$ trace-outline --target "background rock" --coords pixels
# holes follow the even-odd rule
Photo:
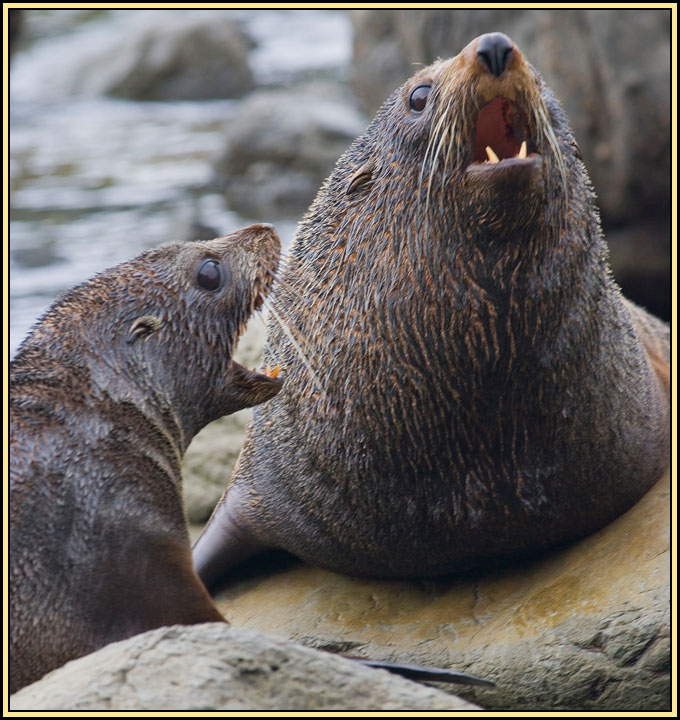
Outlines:
[[[190,524],[205,523],[226,487],[235,463],[243,445],[247,426],[252,416],[252,410],[244,410],[216,421],[207,426],[193,439],[185,456],[183,466],[184,488],[184,499],[187,518]]]
[[[194,12],[154,10],[150,13],[133,13],[120,21],[118,30],[90,61],[82,66],[73,83],[73,93],[91,95],[106,94],[130,99],[145,100],[197,100],[240,97],[253,88],[253,77],[248,61],[250,43],[227,13],[198,14]]]
[[[480,709],[458,698],[381,671],[369,669],[344,659],[218,623],[160,628],[108,646],[90,655],[71,662],[9,698],[11,710],[157,710],[296,710],[300,711],[387,710],[472,710]]]
[[[535,561],[500,571],[416,582],[380,581],[351,578],[271,556],[242,574],[218,597],[218,606],[230,622],[320,648],[369,657],[449,667],[495,681],[497,687],[491,690],[462,686],[455,691],[486,708],[503,710],[660,711],[670,710],[670,617],[669,478],[667,474],[633,509],[591,537]]]
[[[355,110],[351,98],[341,89],[322,84],[316,84],[299,89],[259,91],[250,96],[239,110],[228,130],[225,140],[225,151],[215,166],[215,185],[224,192],[228,205],[249,217],[284,217],[299,216],[305,211],[338,158],[365,128],[367,123]]]
[[[252,416],[252,409],[247,409],[219,419],[210,424],[195,436],[186,452],[183,464],[184,500],[187,517],[190,524],[205,523],[226,487],[235,463],[244,441],[246,429]],[[238,343],[233,359],[248,368],[260,368],[265,337],[265,322],[261,317],[254,317],[249,323]],[[194,529],[191,534],[196,536],[200,529]]]
[[[354,83],[362,108],[370,114],[421,65],[455,55],[477,35],[498,30],[510,35],[564,105],[598,196],[605,234],[609,237],[614,274],[626,293],[656,314],[670,318],[670,175],[671,169],[670,10],[520,10],[480,9],[476,10],[358,10],[351,13],[354,29]]]

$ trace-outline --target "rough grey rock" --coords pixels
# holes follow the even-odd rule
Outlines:
[[[155,10],[133,13],[122,19],[113,40],[104,46],[81,67],[73,83],[73,91],[77,94],[95,95],[104,94],[139,100],[195,100],[240,97],[253,88],[254,81],[248,61],[250,43],[227,13],[205,13],[189,10]]]
[[[219,623],[161,628],[108,646],[90,655],[71,662],[10,697],[10,710],[157,710],[234,710],[238,711],[257,710],[337,711],[354,710],[474,710],[479,708],[456,697],[400,678],[383,671],[372,670],[338,657]]]
[[[257,91],[243,104],[230,126],[225,142],[225,151],[215,166],[215,183],[225,194],[229,206],[250,217],[296,217],[305,210],[313,199],[321,183],[330,172],[338,158],[355,138],[364,131],[366,123],[343,92],[329,91],[328,86],[316,84],[302,89]]]
[[[571,10],[504,9],[438,10],[356,10],[351,15],[355,32],[354,51],[354,84],[364,110],[370,114],[419,67],[441,57],[453,56],[478,35],[496,30],[509,34],[563,104],[598,196],[605,232],[625,227],[627,232],[611,242],[613,273],[631,297],[652,311],[669,319],[670,275],[670,165],[671,159],[670,10]],[[645,244],[645,251],[629,262],[628,246]]]
[[[247,426],[252,416],[252,410],[246,410],[220,419],[212,423],[202,430],[193,440],[185,455],[183,466],[185,510],[188,522],[194,524],[206,522],[225,488],[243,444]]]
[[[347,577],[292,561],[283,566],[275,557],[254,564],[218,596],[218,608],[232,623],[316,647],[381,659],[449,667],[495,681],[495,690],[461,686],[456,692],[488,709],[547,711],[665,711],[671,709],[669,477],[668,473],[635,507],[597,533],[540,559],[491,572],[416,582],[371,580]]]
[[[243,444],[247,426],[252,416],[252,409],[247,409],[219,419],[208,425],[194,437],[184,457],[183,465],[184,493],[185,508],[188,521],[193,524],[206,522],[225,488]],[[252,319],[238,343],[234,356],[236,361],[249,368],[261,367],[261,360],[265,337],[265,322],[257,317]]]

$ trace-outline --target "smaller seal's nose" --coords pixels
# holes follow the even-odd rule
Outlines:
[[[483,35],[480,37],[477,48],[477,54],[488,70],[497,77],[500,77],[506,68],[513,51],[513,44],[509,37],[502,33],[495,32]]]

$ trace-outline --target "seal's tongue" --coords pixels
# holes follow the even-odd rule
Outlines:
[[[478,114],[476,126],[474,156],[474,162],[483,162],[488,161],[496,163],[504,159],[517,157],[526,158],[527,154],[527,147],[526,140],[527,132],[526,123],[522,114],[512,102],[499,96],[485,105]]]

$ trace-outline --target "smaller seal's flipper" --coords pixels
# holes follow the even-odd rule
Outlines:
[[[488,687],[496,687],[494,682],[463,673],[440,668],[410,664],[389,662],[352,657],[347,657],[350,659],[372,668],[383,669],[406,678],[416,681],[432,681],[456,684],[464,684]]]
[[[239,499],[240,493],[235,486],[231,486],[217,505],[208,523],[192,549],[193,561],[196,572],[210,594],[214,596],[229,571],[247,559],[270,548],[256,539],[241,520],[239,509]]]

